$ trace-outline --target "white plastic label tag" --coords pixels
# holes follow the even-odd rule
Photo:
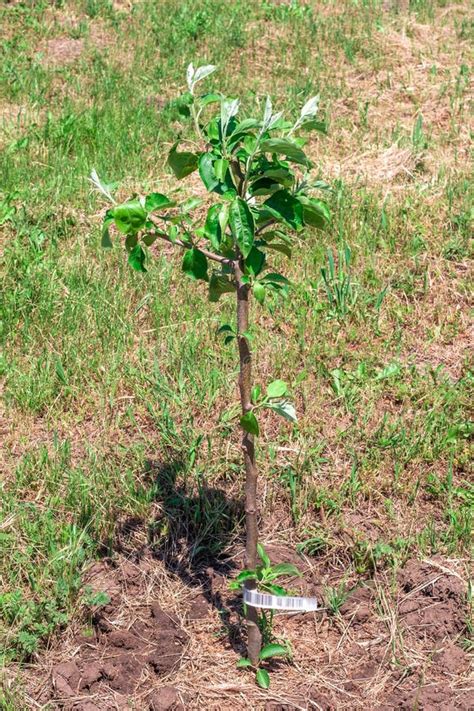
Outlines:
[[[277,596],[256,591],[244,588],[243,593],[243,600],[245,604],[254,607],[279,610],[302,612],[314,611],[318,609],[317,598],[282,596]]]

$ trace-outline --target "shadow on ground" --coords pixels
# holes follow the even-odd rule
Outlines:
[[[243,503],[230,497],[220,488],[209,487],[203,478],[186,478],[186,464],[180,460],[172,460],[165,463],[147,459],[145,473],[151,496],[158,505],[159,511],[154,520],[147,524],[141,518],[131,517],[119,525],[117,532],[118,550],[137,561],[148,552],[155,558],[163,562],[167,570],[178,576],[188,588],[196,588],[197,594],[194,614],[199,615],[199,602],[202,607],[211,606],[218,611],[231,645],[238,651],[242,651],[242,643],[240,625],[230,623],[231,612],[241,614],[241,603],[238,597],[225,594],[226,602],[215,581],[223,582],[238,565],[229,557],[228,551],[236,536],[236,530],[243,525],[244,510]],[[146,527],[146,541],[142,535]]]

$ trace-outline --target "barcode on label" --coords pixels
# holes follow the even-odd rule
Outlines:
[[[281,596],[275,596],[270,594],[260,593],[254,590],[249,590],[244,588],[243,595],[244,602],[248,605],[255,607],[270,609],[277,609],[289,611],[315,611],[318,607],[316,598]]]

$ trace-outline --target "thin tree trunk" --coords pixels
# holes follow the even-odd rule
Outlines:
[[[255,458],[254,436],[243,430],[242,437],[242,447],[246,474],[245,487],[246,543],[244,564],[246,568],[255,569],[257,564],[257,545],[258,537],[257,514],[257,479],[258,473]],[[235,273],[237,284],[237,324],[240,365],[239,384],[242,412],[244,414],[251,410],[252,357],[248,340],[243,334],[248,330],[249,322],[249,286],[242,283],[243,265],[237,262],[235,266]],[[246,610],[247,631],[248,637],[247,647],[248,657],[255,666],[257,664],[262,641],[261,634],[258,624],[258,617],[256,608],[247,605]],[[245,586],[253,590],[257,584],[253,581],[246,581]]]

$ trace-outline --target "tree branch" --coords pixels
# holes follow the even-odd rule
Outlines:
[[[252,355],[248,340],[245,335],[249,325],[249,302],[250,288],[248,284],[243,282],[244,261],[241,256],[234,264],[234,271],[237,284],[237,338],[240,366],[239,381],[242,415],[252,411],[251,395],[252,375]],[[257,565],[258,521],[257,485],[258,473],[255,454],[255,444],[253,435],[242,429],[242,447],[246,472],[245,487],[246,542],[244,564],[246,568],[255,569]],[[262,642],[257,609],[251,606],[247,606],[245,614],[247,622],[248,639],[247,644],[248,656],[252,663],[257,666]],[[243,586],[248,589],[256,589],[257,585],[254,580],[246,580]]]
[[[263,232],[266,228],[276,223],[276,219],[272,218],[266,223],[262,225],[258,228],[256,229],[255,234],[257,236]]]
[[[189,249],[196,247],[200,251],[209,259],[217,262],[223,264],[231,264],[232,260],[221,256],[195,245],[192,243],[186,243],[181,240],[177,239],[173,241],[165,233],[158,230],[149,230],[148,233],[159,238],[164,241],[172,245],[177,245],[184,249]]]

